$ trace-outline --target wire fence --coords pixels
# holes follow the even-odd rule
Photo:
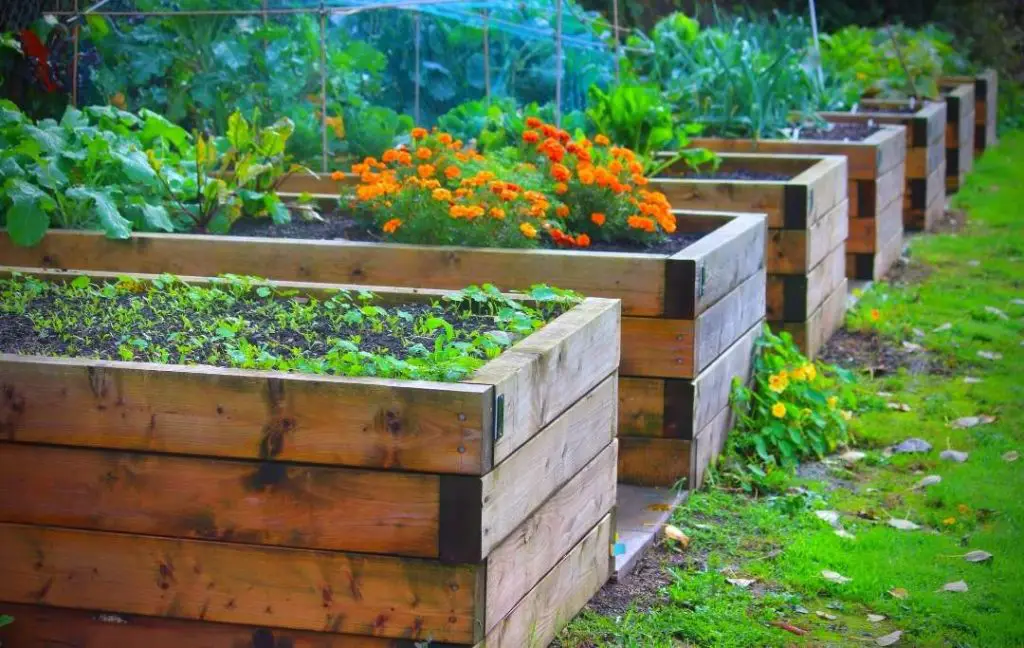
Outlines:
[[[497,102],[504,106],[551,105],[556,123],[567,113],[584,109],[590,86],[607,87],[617,82],[622,56],[647,53],[626,43],[630,30],[618,24],[619,0],[609,0],[611,20],[567,0],[175,0],[53,0],[46,19],[56,36],[67,41],[56,56],[68,71],[65,87],[71,104],[108,103],[133,109],[148,108],[193,126],[220,127],[234,108],[293,118],[298,145],[309,153],[316,147],[321,168],[327,170],[344,140],[382,138],[408,115],[416,123],[433,126],[444,114],[466,119]],[[350,140],[349,148],[373,148]],[[382,131],[353,135],[356,128]]]

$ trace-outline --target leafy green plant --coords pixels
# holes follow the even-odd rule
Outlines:
[[[873,29],[855,26],[849,26],[832,34],[824,35],[821,40],[822,62],[829,76],[850,84],[857,88],[860,95],[890,99],[914,97],[921,98],[939,98],[939,78],[943,74],[944,62],[955,59],[955,51],[947,37],[936,30],[915,31],[896,26]]]
[[[727,468],[745,484],[763,483],[774,469],[790,470],[804,459],[812,457],[820,458],[851,439],[849,423],[860,404],[851,373],[840,368],[810,361],[797,349],[788,333],[774,334],[767,326],[757,343],[752,382],[747,385],[738,380],[733,384],[731,402],[737,416],[737,423],[729,438],[731,461]]]

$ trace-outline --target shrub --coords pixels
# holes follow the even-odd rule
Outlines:
[[[358,219],[388,240],[411,243],[527,248],[541,245],[583,249],[597,242],[640,245],[654,244],[675,231],[675,219],[663,194],[643,189],[647,183],[642,164],[632,150],[612,145],[606,136],[574,138],[567,132],[531,116],[517,146],[482,155],[446,133],[419,128],[412,131],[412,146],[388,150],[380,160],[369,158],[351,168],[359,177],[359,185],[347,196]]]

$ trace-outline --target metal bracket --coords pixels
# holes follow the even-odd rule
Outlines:
[[[706,274],[706,265],[702,264],[699,270],[698,289],[698,296],[703,297],[705,292]]]
[[[496,442],[502,438],[504,431],[504,406],[505,398],[504,393],[496,397],[494,413],[493,428],[493,440]]]

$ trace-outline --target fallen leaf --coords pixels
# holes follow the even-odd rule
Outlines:
[[[838,528],[840,524],[840,515],[838,512],[830,510],[820,510],[815,512],[816,516],[830,525]]]
[[[917,524],[905,519],[890,518],[888,521],[888,525],[899,530],[916,530],[921,527]]]
[[[968,586],[965,581],[961,580],[960,581],[952,582],[946,584],[938,591],[951,592],[955,592],[960,593],[968,591]]]
[[[982,263],[978,260],[969,260],[965,263],[970,266],[973,267],[979,267]]]
[[[921,338],[925,337],[925,332],[918,328],[914,328],[913,327],[912,332],[916,337]]]
[[[672,510],[672,506],[670,504],[662,503],[656,503],[648,506],[646,508],[651,511],[658,512],[666,512]]]
[[[905,412],[909,412],[912,411],[909,405],[902,403],[891,402],[886,404],[889,409]]]
[[[904,349],[911,352],[915,352],[923,350],[922,346],[918,344],[906,341],[902,341],[902,345]]]
[[[895,395],[893,393],[885,391],[879,391],[875,394],[881,398],[891,398]]]
[[[983,382],[981,378],[974,377],[970,376],[964,376],[963,382],[967,384],[979,384]]]
[[[949,330],[950,330],[954,327],[951,323],[947,322],[932,330],[935,333],[943,332]]]
[[[805,608],[802,606],[795,606],[793,611],[799,614],[809,614],[809,610]]]
[[[978,351],[976,356],[989,360],[1000,360],[1003,358],[1002,354],[997,352],[983,351]]]
[[[756,579],[730,578],[728,578],[725,580],[729,583],[742,589],[746,589],[756,581]]]
[[[892,646],[899,642],[902,635],[902,631],[896,631],[887,635],[880,637],[875,640],[876,645],[881,646]]]
[[[844,576],[835,571],[827,570],[822,570],[821,573],[822,577],[831,582],[839,584],[843,584],[851,581],[852,579]]]
[[[1009,317],[1006,313],[999,309],[991,306],[985,306],[984,309],[987,313],[994,315],[1003,320],[1009,320]]]
[[[907,590],[903,588],[892,588],[888,593],[895,598],[902,600],[907,598],[909,594]]]
[[[815,611],[815,615],[820,618],[832,621],[836,620],[838,617],[835,615],[821,611]]]
[[[873,614],[867,614],[867,620],[872,623],[878,623],[885,620],[887,618],[883,615]]]
[[[687,548],[690,541],[690,538],[683,533],[679,528],[672,525],[666,525],[664,529],[664,533],[667,538],[680,544],[683,549]]]
[[[1019,306],[1024,306],[1024,299],[1014,298],[1016,299],[1011,300],[1011,304],[1013,304]]]
[[[942,479],[941,476],[935,475],[928,475],[920,480],[915,484],[915,488],[924,488],[941,483]]]
[[[839,455],[838,458],[843,461],[847,463],[852,464],[862,460],[866,457],[866,453],[859,451],[851,450]]]
[[[951,461],[958,463],[962,463],[966,462],[969,456],[969,453],[955,450],[946,450],[940,453],[940,459]]]
[[[838,536],[845,539],[854,540],[857,538],[854,535],[845,530],[840,528],[835,530],[834,533]]]
[[[1019,453],[1016,451],[1010,451],[1002,454],[1002,459],[1007,462],[1013,462],[1017,461],[1019,457]]]
[[[801,636],[807,634],[807,631],[782,621],[771,621],[770,625],[783,629],[791,633]]]
[[[989,561],[993,558],[992,554],[982,550],[974,550],[969,552],[963,556],[964,560],[973,563],[980,563]]]
[[[991,423],[995,421],[995,417],[983,415],[979,416],[971,416],[959,418],[951,423],[951,427],[958,429],[962,429],[971,428],[983,424]]]
[[[928,442],[918,438],[909,438],[893,448],[893,452],[898,453],[924,453],[932,450],[932,445]]]

